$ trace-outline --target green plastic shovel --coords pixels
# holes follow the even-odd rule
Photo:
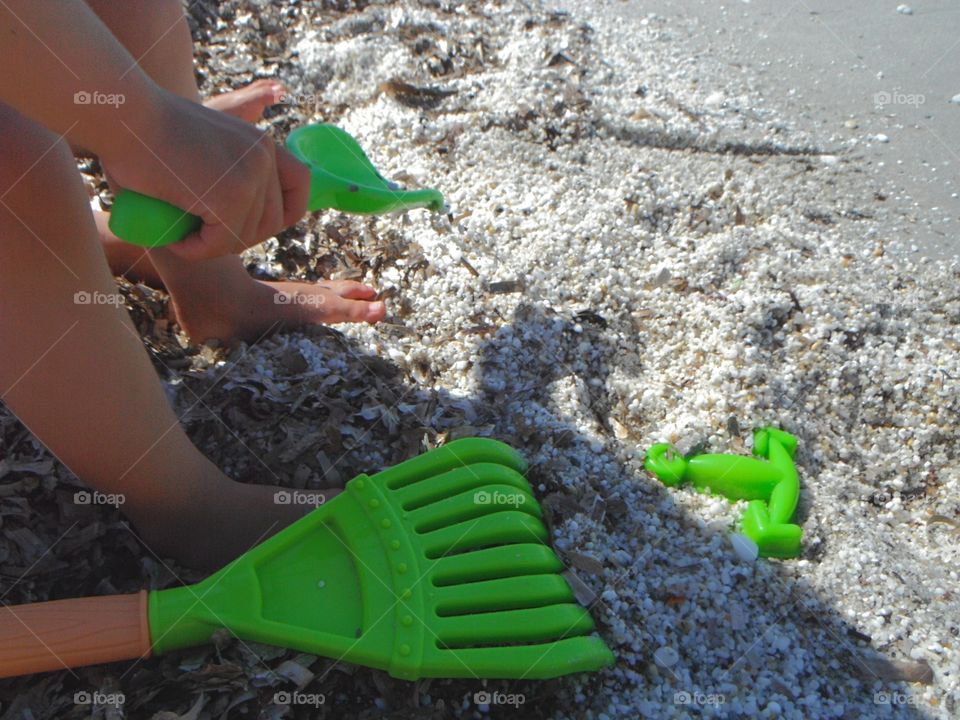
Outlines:
[[[435,189],[403,190],[386,180],[376,169],[355,139],[341,128],[327,124],[313,124],[290,132],[286,142],[288,149],[311,169],[310,197],[308,207],[310,211],[332,208],[359,214],[378,214],[424,207],[436,211],[441,210],[444,204],[443,195]],[[165,202],[127,189],[117,194],[110,214],[109,227],[114,234],[125,241],[146,247],[161,247],[177,242],[200,228],[202,219]]]
[[[543,679],[608,666],[615,658],[600,638],[590,634],[594,627],[590,614],[578,604],[560,572],[562,563],[548,546],[539,507],[522,475],[526,463],[514,449],[496,441],[472,438],[455,441],[372,476],[360,475],[349,482],[344,492],[199,584],[145,594],[69,600],[0,608],[0,676],[141,657],[208,642],[215,631],[223,627],[245,640],[282,646],[386,670],[397,678],[452,677]]]

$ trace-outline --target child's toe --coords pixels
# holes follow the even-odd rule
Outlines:
[[[332,289],[341,297],[346,299],[367,300],[372,298],[378,293],[375,289],[369,286],[359,282],[350,280],[341,280],[331,284]]]

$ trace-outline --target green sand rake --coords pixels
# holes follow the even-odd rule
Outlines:
[[[527,468],[523,458],[509,446],[493,440],[472,438],[455,441],[371,476],[355,476],[340,495],[196,585],[130,595],[56,601],[0,608],[0,677],[148,656],[208,642],[215,631],[224,627],[243,640],[276,645],[385,670],[397,678],[454,677],[542,679],[609,666],[615,658],[600,638],[589,634],[595,626],[559,573],[563,564],[548,546],[540,509],[521,473]]]

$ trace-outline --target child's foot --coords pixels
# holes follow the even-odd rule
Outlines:
[[[188,272],[178,273],[167,288],[172,297],[171,310],[175,320],[195,343],[214,338],[227,343],[243,340],[256,340],[268,331],[314,324],[331,324],[347,322],[379,322],[386,314],[385,304],[375,300],[377,292],[374,288],[354,281],[326,280],[315,283],[292,281],[265,282],[252,279],[236,255],[190,264]],[[106,213],[94,212],[112,272],[137,282],[144,282],[155,287],[164,287],[157,270],[142,248],[124,243],[109,232]]]
[[[240,263],[218,260],[218,265],[209,268],[208,281],[182,289],[168,288],[171,293],[171,306],[176,321],[195,343],[215,338],[226,344],[255,340],[270,332],[307,325],[352,322],[377,323],[386,315],[385,303],[376,300],[376,289],[358,282],[346,280],[325,280],[314,283],[293,281],[266,282],[252,279]]]
[[[347,322],[379,322],[386,314],[385,304],[376,300],[375,288],[352,281],[323,281],[316,283],[290,281],[268,282],[253,280],[235,257],[203,262],[204,268],[194,267],[182,287],[166,287],[172,298],[171,308],[178,324],[196,343],[215,338],[225,343],[257,339],[267,332],[313,324],[333,324]],[[108,261],[114,274],[162,288],[163,281],[148,255],[141,248],[122,242],[108,230],[108,214],[96,212],[95,216]],[[278,102],[287,90],[279,81],[263,79],[237,90],[224,93],[204,101],[206,106],[251,122],[259,120],[265,108]]]
[[[279,503],[274,496],[284,488],[238,483],[224,478],[216,493],[186,506],[172,510],[153,508],[141,517],[130,512],[136,531],[150,552],[162,558],[173,558],[187,567],[206,570],[213,570],[222,567],[313,510],[315,505]],[[300,493],[308,498],[322,494],[324,503],[339,494],[340,489],[326,489]]]
[[[279,103],[287,90],[285,86],[277,80],[269,79],[261,79],[239,89],[214,96],[204,101],[206,107],[226,113],[252,123],[258,121],[267,107]]]

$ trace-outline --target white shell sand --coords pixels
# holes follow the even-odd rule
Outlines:
[[[412,308],[405,335],[357,326],[345,331],[362,346],[403,366],[426,362],[434,372],[422,383],[472,412],[492,418],[494,435],[529,438],[523,449],[535,466],[538,494],[569,498],[557,513],[555,547],[600,561],[603,573],[575,572],[597,595],[591,609],[619,662],[603,674],[566,679],[556,686],[570,717],[956,717],[958,698],[957,524],[960,513],[958,454],[960,295],[957,269],[890,258],[883,249],[903,220],[842,147],[832,147],[759,95],[749,74],[712,58],[690,57],[656,15],[628,27],[594,15],[554,14],[537,4],[506,2],[442,10],[412,4],[364,10],[335,27],[308,33],[297,45],[303,76],[288,79],[296,92],[316,93],[322,106],[349,105],[339,124],[355,135],[387,177],[444,190],[453,222],[419,211],[377,222],[422,246],[432,272],[393,277]],[[741,560],[729,538],[743,507],[683,489],[667,490],[642,469],[643,450],[659,440],[721,452],[749,453],[750,427],[775,424],[798,435],[804,554],[795,561]],[[432,82],[456,93],[431,110],[406,107],[376,85],[394,77],[417,84],[425,60],[396,38],[421,26],[450,46],[483,37],[482,66]],[[523,292],[489,293],[483,283],[523,278]],[[332,363],[302,338],[297,345],[317,371]],[[925,668],[933,668],[930,685],[897,681]],[[465,332],[482,321],[500,328],[488,336]]]

